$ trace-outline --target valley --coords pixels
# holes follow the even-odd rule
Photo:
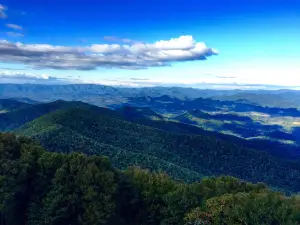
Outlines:
[[[300,170],[296,169],[299,163],[300,149],[297,143],[298,139],[292,139],[289,133],[284,133],[278,125],[270,125],[254,122],[250,115],[264,115],[260,112],[264,110],[275,115],[293,115],[298,116],[296,111],[274,109],[247,105],[260,111],[247,116],[233,112],[213,112],[221,106],[228,108],[229,102],[224,106],[222,102],[200,99],[184,101],[174,98],[164,96],[153,98],[141,98],[131,99],[131,104],[114,105],[109,108],[100,107],[77,101],[65,101],[59,100],[47,103],[21,104],[19,109],[14,108],[8,112],[0,114],[0,131],[10,132],[35,139],[49,151],[65,153],[80,152],[90,155],[103,155],[109,157],[115,167],[123,169],[133,166],[137,166],[154,171],[164,171],[175,179],[191,182],[198,180],[206,176],[230,175],[253,182],[263,182],[279,190],[283,190],[287,193],[298,191],[298,177],[300,177]],[[241,109],[244,103],[238,103],[238,106],[234,105],[228,110]],[[10,105],[15,105],[19,102],[10,100]],[[164,115],[166,111],[174,115],[168,117]],[[193,109],[197,103],[200,109]],[[257,137],[262,134],[266,135],[261,138]],[[141,106],[137,108],[137,102]]]

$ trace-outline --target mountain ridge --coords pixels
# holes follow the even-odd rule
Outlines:
[[[90,108],[78,108],[61,109],[41,117],[16,130],[17,134],[33,137],[37,137],[46,148],[53,151],[58,149],[59,144],[63,146],[64,151],[74,151],[76,145],[81,146],[89,146],[88,144],[80,145],[91,139],[107,146],[113,146],[121,149],[152,156],[157,157],[170,163],[181,166],[191,171],[191,174],[217,175],[228,174],[233,175],[251,181],[257,181],[254,174],[259,174],[260,180],[276,187],[283,188],[288,191],[298,190],[300,182],[296,176],[300,177],[300,171],[294,169],[299,162],[286,161],[271,156],[267,153],[243,147],[238,144],[208,136],[176,134],[126,121],[118,116],[112,116],[111,114],[103,115],[94,112],[90,112]],[[44,132],[39,136],[39,132],[35,132],[34,124],[45,129],[43,122],[47,123],[51,130]],[[74,131],[88,138],[84,141],[74,137],[73,132]],[[96,150],[86,147],[80,150],[85,151],[88,155],[92,153]],[[97,150],[99,154],[107,154],[107,150],[103,149]],[[160,169],[162,165],[154,165],[154,170]],[[123,159],[126,163],[130,163],[130,158]],[[276,175],[276,181],[269,178]],[[192,180],[192,176],[185,179]],[[288,170],[291,174],[287,177]],[[113,149],[109,149],[108,152],[113,151]],[[268,171],[275,173],[271,175]],[[235,162],[234,166],[230,162]],[[179,175],[177,178],[184,177]]]
[[[195,99],[200,97],[214,99],[220,99],[224,101],[232,100],[242,102],[257,105],[282,108],[296,108],[300,109],[300,91],[294,90],[243,90],[239,89],[235,90],[224,90],[202,89],[183,87],[164,87],[160,86],[154,87],[141,87],[137,88],[127,87],[119,87],[94,84],[69,84],[53,85],[31,84],[0,84],[0,98],[21,98],[26,97],[36,101],[52,101],[60,99],[71,101],[85,101],[100,105],[106,104],[112,96],[114,99],[113,104],[117,102],[122,102],[128,98],[135,97],[149,96],[156,97],[166,95],[178,98],[183,100],[188,99]],[[256,96],[254,98],[250,96]]]

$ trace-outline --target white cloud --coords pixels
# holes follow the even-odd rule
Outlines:
[[[7,27],[15,30],[23,30],[22,26],[15,24],[6,24]]]
[[[121,50],[121,46],[117,44],[107,45],[109,44],[93,44],[95,45],[91,45],[90,50],[91,52],[96,53],[113,53]]]
[[[19,72],[7,70],[5,71],[0,71],[0,77],[14,78],[18,77],[18,78],[22,77],[23,78],[27,78],[44,79],[49,79],[50,77],[49,75],[45,74],[38,74],[23,72]]]
[[[139,43],[135,43],[131,45],[107,44],[95,44],[90,46],[82,47],[54,46],[46,44],[31,44],[29,45],[18,42],[14,43],[4,40],[0,41],[0,61],[7,63],[21,63],[36,68],[47,68],[67,70],[67,69],[82,70],[93,70],[99,67],[129,69],[143,69],[151,67],[155,67],[168,66],[174,62],[206,60],[210,56],[218,54],[216,50],[208,47],[203,43],[196,42],[192,36],[182,36],[178,38],[173,38],[167,41],[163,40],[153,43],[147,44]]]
[[[0,19],[4,19],[7,18],[7,15],[5,11],[8,9],[4,6],[5,5],[0,4]]]
[[[27,83],[46,84],[66,84],[74,82],[74,80],[68,80],[56,77],[51,76],[47,74],[39,74],[24,72],[20,72],[9,70],[4,70],[0,71],[0,83]]]
[[[166,50],[186,50],[195,48],[197,43],[196,42],[193,38],[192,36],[181,36],[178,38],[173,38],[167,41],[162,40],[155,43],[152,46],[157,49]],[[205,45],[202,46],[205,47]]]

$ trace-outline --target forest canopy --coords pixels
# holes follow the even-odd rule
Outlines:
[[[138,168],[129,168],[125,170],[119,170],[113,167],[107,158],[98,156],[87,156],[81,153],[62,154],[48,152],[31,140],[9,134],[0,134],[0,217],[1,225],[38,225],[95,224],[127,225],[184,224],[188,225],[209,224],[299,224],[300,220],[299,200],[297,196],[287,197],[280,193],[272,191],[263,183],[253,184],[228,176],[204,178],[200,181],[188,184],[174,180],[164,173],[154,173]]]

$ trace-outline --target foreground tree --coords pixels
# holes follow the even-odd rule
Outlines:
[[[132,168],[122,171],[114,169],[107,158],[96,156],[90,157],[80,153],[62,154],[47,152],[30,140],[22,138],[18,138],[13,135],[0,133],[0,225],[92,225],[96,224],[119,225],[197,225],[201,224],[230,225],[236,224],[259,225],[295,225],[300,223],[300,202],[298,197],[288,197],[270,190],[262,183],[252,184],[232,177],[226,176],[215,178],[204,178],[199,182],[188,184],[173,180],[164,173],[154,173],[138,168]]]

